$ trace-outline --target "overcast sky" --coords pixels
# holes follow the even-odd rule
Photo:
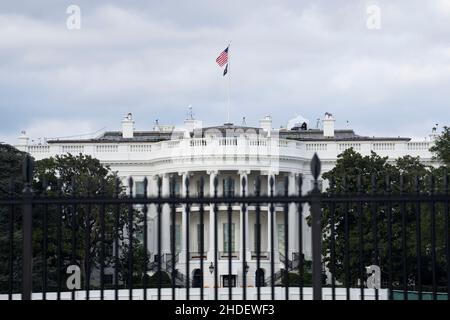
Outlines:
[[[285,125],[290,118],[300,114],[310,120],[312,125],[327,112],[334,113],[338,128],[350,127],[363,135],[426,137],[434,125],[450,125],[450,0],[310,1],[297,0],[179,1],[157,0],[145,1],[84,1],[17,0],[0,2],[0,141],[14,142],[21,130],[26,130],[31,137],[60,137],[94,132],[100,129],[117,130],[124,115],[132,111],[138,130],[151,129],[156,118],[162,124],[181,124],[186,115],[188,105],[192,105],[196,117],[209,126],[226,122],[227,80],[214,60],[231,39],[231,121],[239,125],[246,116],[248,125],[257,125],[257,120],[269,113],[273,118],[275,127]],[[66,8],[73,3],[81,8],[81,30],[68,30]],[[381,29],[369,29],[367,8],[376,4],[381,10]]]

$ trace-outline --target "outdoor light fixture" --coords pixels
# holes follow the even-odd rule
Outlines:
[[[245,273],[248,273],[249,269],[249,266],[246,262],[245,267]]]
[[[213,273],[215,268],[213,263],[212,261],[209,267],[209,270],[212,275]]]

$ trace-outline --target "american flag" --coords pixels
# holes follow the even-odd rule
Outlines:
[[[222,67],[226,64],[228,63],[228,46],[218,57],[216,60],[216,61],[220,67]]]

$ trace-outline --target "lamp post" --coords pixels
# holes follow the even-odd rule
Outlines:
[[[212,275],[215,269],[215,266],[214,265],[212,261],[209,267],[209,270]]]

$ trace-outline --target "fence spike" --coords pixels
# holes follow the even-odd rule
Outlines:
[[[316,180],[319,178],[321,171],[321,163],[317,153],[315,153],[311,161],[311,172],[313,176],[314,180]]]
[[[148,178],[146,177],[145,176],[143,181],[144,193],[144,197],[147,198],[148,194]],[[146,207],[145,208],[146,210]]]
[[[132,197],[133,195],[133,178],[130,176],[128,180],[129,190],[129,196]]]
[[[204,196],[204,178],[202,175],[200,178],[199,185],[200,189],[199,192],[200,190],[199,194],[202,199]]]
[[[289,176],[286,175],[284,178],[284,192],[285,196],[288,196],[289,192]]]
[[[257,176],[255,180],[255,192],[256,196],[259,196],[260,195],[261,187],[261,181],[260,176]]]

